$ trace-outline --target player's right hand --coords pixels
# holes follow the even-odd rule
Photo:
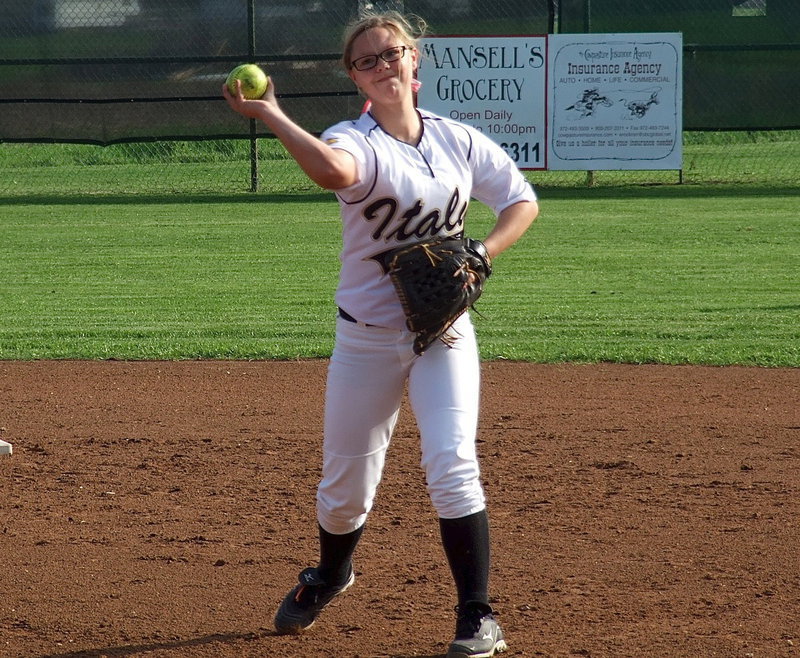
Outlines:
[[[268,83],[266,93],[259,99],[246,99],[243,95],[241,89],[241,81],[237,79],[237,94],[232,94],[224,82],[222,88],[223,96],[231,109],[244,116],[251,119],[263,118],[264,109],[270,109],[270,106],[277,106],[277,102],[274,91],[274,85],[271,77],[268,77]]]

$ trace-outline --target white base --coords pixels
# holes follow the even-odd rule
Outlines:
[[[10,443],[0,440],[0,455],[6,454],[11,455],[13,451],[12,445]]]

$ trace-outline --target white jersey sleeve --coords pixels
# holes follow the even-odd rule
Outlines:
[[[468,129],[472,136],[473,146],[470,159],[472,163],[473,178],[472,197],[488,206],[498,215],[507,207],[522,201],[533,201],[537,198],[533,188],[513,161],[499,145],[479,131],[470,127]]]
[[[354,157],[357,167],[357,182],[350,186],[335,191],[338,197],[352,203],[369,193],[369,189],[365,189],[365,183],[374,179],[377,163],[377,153],[363,133],[358,129],[355,121],[345,121],[328,128],[321,136],[322,140],[333,148],[344,150]]]

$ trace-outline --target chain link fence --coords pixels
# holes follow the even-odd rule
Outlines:
[[[684,180],[766,181],[789,185],[799,181],[800,127],[800,4],[795,0],[548,0],[500,0],[490,3],[467,0],[272,2],[261,0],[4,0],[0,37],[0,194],[225,192],[258,188],[265,192],[314,189],[263,126],[234,115],[221,98],[220,87],[229,69],[242,61],[257,61],[271,74],[286,112],[315,134],[338,120],[358,115],[362,102],[338,62],[341,33],[346,23],[367,5],[424,15],[434,34],[463,35],[682,31],[684,38]],[[677,172],[601,172],[589,178],[595,182],[677,181]],[[532,172],[531,178],[545,184],[583,184],[588,175],[574,172]]]

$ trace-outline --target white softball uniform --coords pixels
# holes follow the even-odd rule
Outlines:
[[[503,150],[474,128],[419,110],[424,125],[421,140],[415,147],[400,141],[383,131],[368,112],[356,120],[339,123],[323,133],[322,140],[352,154],[358,164],[359,180],[353,186],[337,191],[343,222],[343,245],[336,302],[350,320],[338,317],[335,346],[329,367],[325,406],[322,479],[317,491],[317,510],[319,525],[332,534],[346,534],[360,527],[371,509],[406,385],[421,437],[422,462],[432,503],[441,518],[460,518],[485,509],[475,446],[479,400],[479,356],[471,319],[464,313],[450,331],[459,337],[451,348],[438,341],[419,357],[412,350],[414,334],[406,329],[404,312],[385,268],[384,253],[402,245],[441,235],[462,235],[469,199],[474,197],[498,213],[515,202],[536,200],[535,192]]]

